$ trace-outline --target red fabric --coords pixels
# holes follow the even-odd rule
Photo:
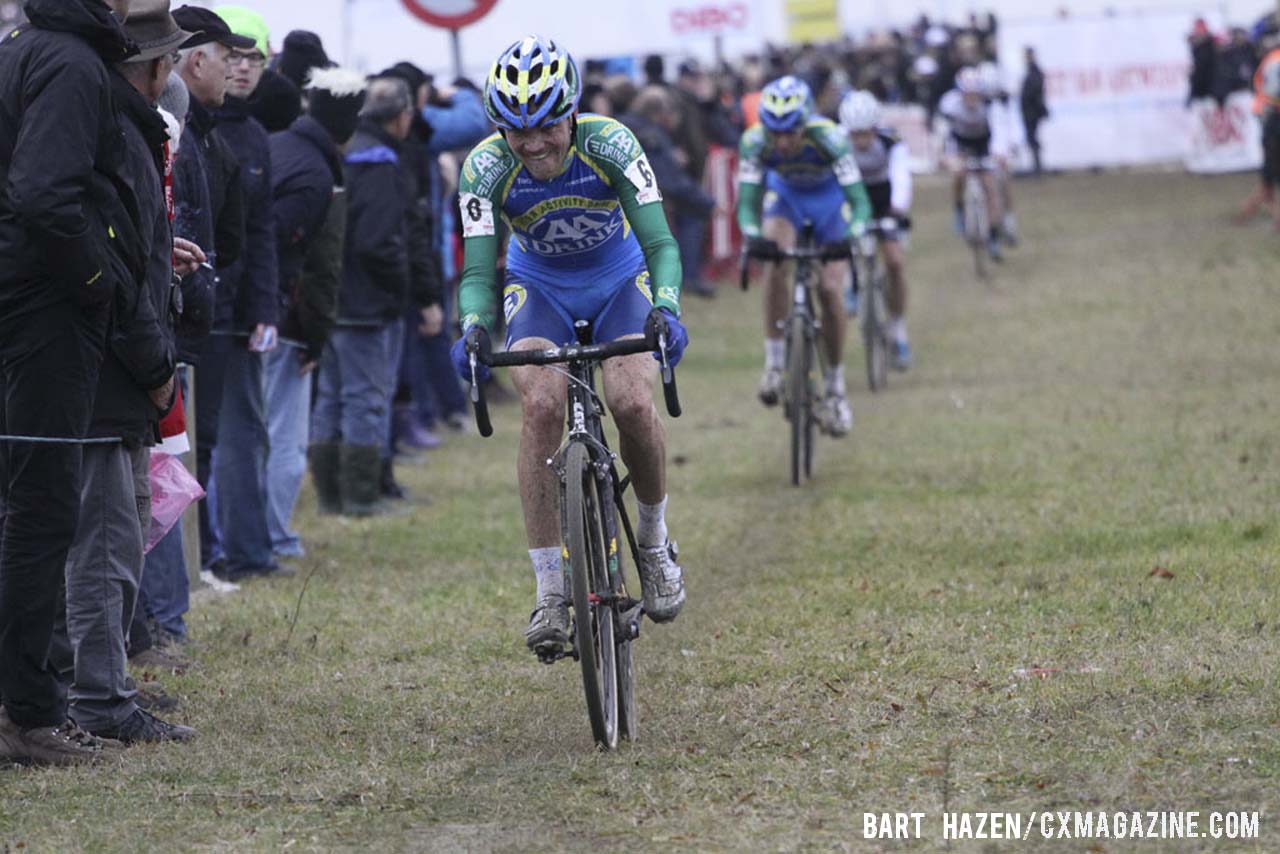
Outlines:
[[[169,438],[186,432],[185,414],[181,386],[175,388],[175,401],[171,411],[160,421],[160,429],[162,438]]]

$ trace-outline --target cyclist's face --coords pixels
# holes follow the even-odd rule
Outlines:
[[[566,119],[549,126],[527,129],[513,129],[507,131],[506,138],[511,148],[535,180],[544,181],[554,178],[561,171],[569,149],[571,121]]]
[[[768,135],[771,146],[777,153],[783,156],[792,156],[798,153],[803,143],[804,128],[798,128],[793,130],[783,131],[769,131]]]
[[[867,151],[871,146],[874,139],[874,132],[870,130],[852,131],[850,135],[853,146],[860,151]]]

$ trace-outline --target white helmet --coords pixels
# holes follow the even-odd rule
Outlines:
[[[843,99],[840,104],[838,113],[841,124],[846,132],[865,131],[872,130],[879,124],[881,116],[880,106],[874,95],[866,91],[851,91]]]
[[[966,94],[980,94],[984,91],[980,74],[976,68],[971,66],[966,66],[959,71],[956,75],[956,86],[959,91]]]
[[[1004,88],[1000,67],[996,63],[988,61],[980,64],[977,69],[983,92],[987,97],[996,97],[1004,93]]]

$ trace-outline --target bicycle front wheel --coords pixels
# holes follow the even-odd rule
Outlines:
[[[797,315],[790,319],[787,336],[788,362],[787,395],[791,442],[791,476],[793,485],[799,486],[803,478],[811,472],[813,435],[812,424],[812,408],[810,378],[813,357],[812,344],[804,317]]]
[[[608,576],[601,504],[587,446],[575,441],[568,449],[565,468],[566,487],[565,500],[566,537],[571,572],[576,646],[581,667],[590,723],[596,743],[607,751],[616,748],[618,739],[618,682],[615,613]]]

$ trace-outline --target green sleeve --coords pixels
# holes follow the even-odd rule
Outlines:
[[[737,220],[740,231],[746,236],[759,236],[761,232],[761,203],[763,195],[763,185],[764,171],[762,154],[764,142],[763,130],[758,126],[754,126],[743,133],[740,141],[737,183],[738,196],[737,211]]]
[[[647,158],[639,142],[628,128],[614,120],[595,120],[580,123],[580,150],[590,155],[617,192],[625,217],[633,230],[645,257],[655,305],[670,310],[676,317],[680,315],[680,294],[683,274],[678,245],[672,235],[663,209],[661,193]]]
[[[496,278],[496,265],[500,242],[497,225],[501,217],[502,201],[510,177],[518,167],[516,159],[499,135],[495,134],[477,145],[464,161],[459,184],[459,214],[463,226],[464,246],[464,261],[459,287],[458,307],[460,324],[464,330],[476,324],[491,330],[494,325],[498,300],[498,284]]]
[[[864,183],[860,180],[854,183],[841,186],[846,199],[852,207],[853,215],[851,226],[851,236],[855,225],[864,225],[869,222],[871,215],[871,207],[868,195],[865,190]]]

